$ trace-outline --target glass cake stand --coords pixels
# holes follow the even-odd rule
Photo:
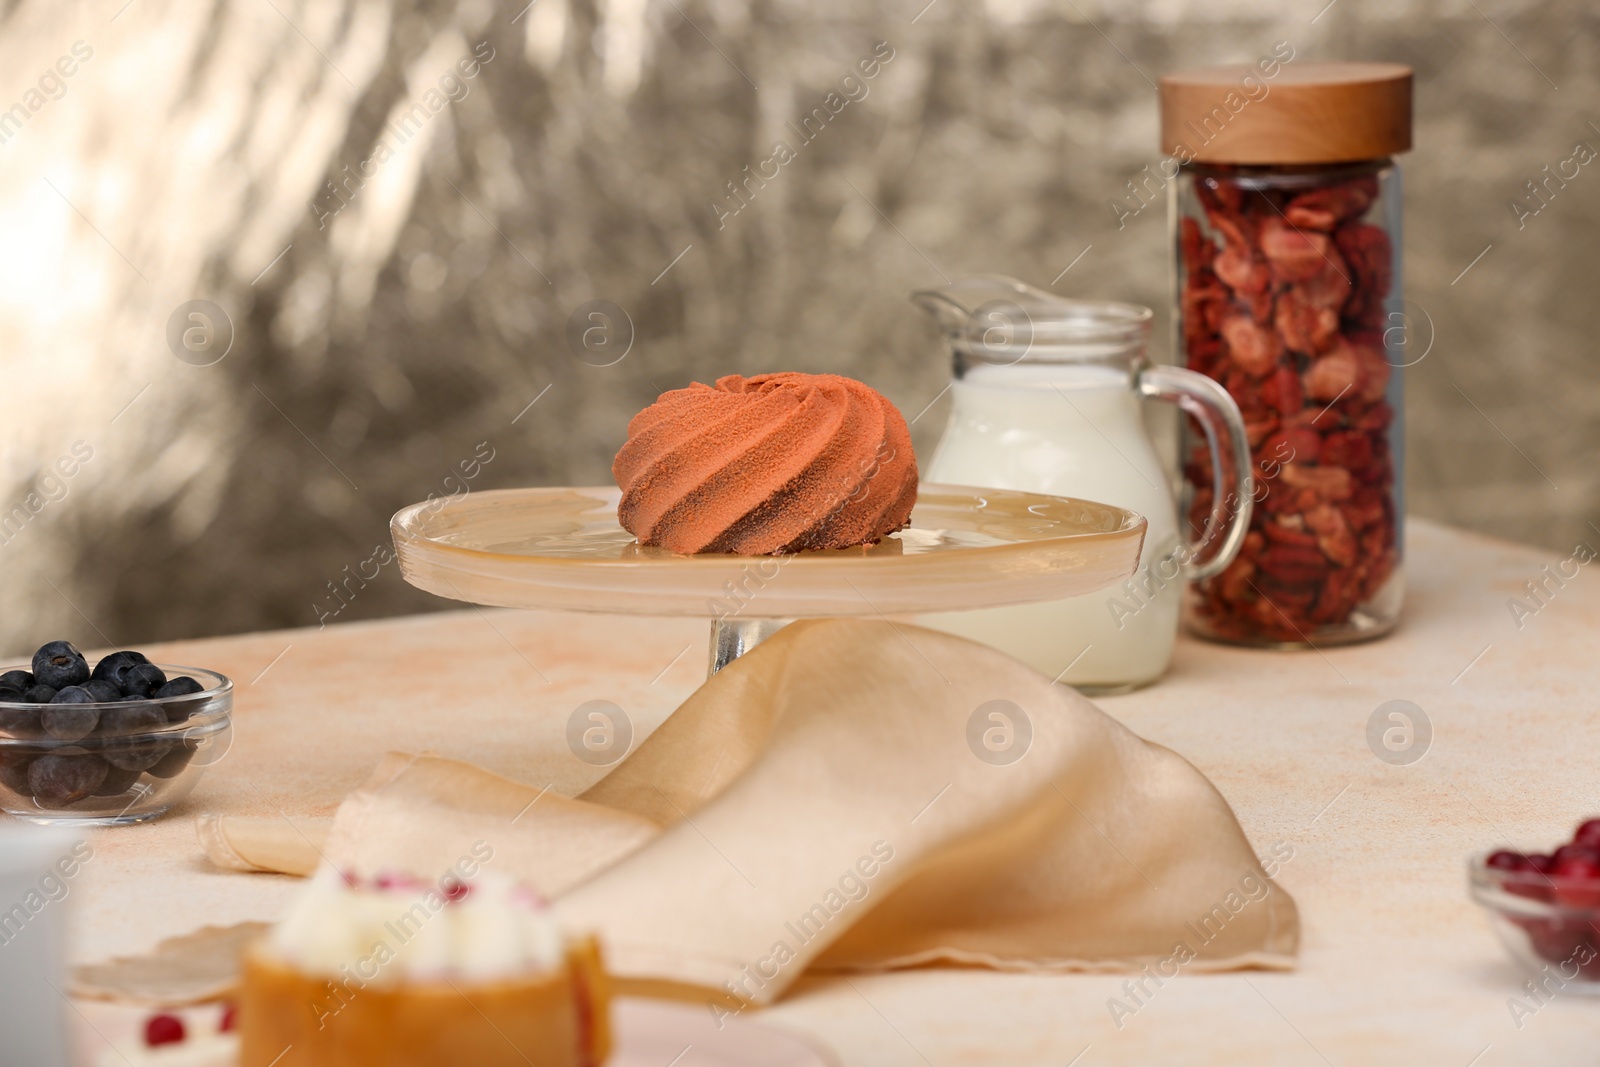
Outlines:
[[[483,491],[411,505],[393,516],[391,529],[402,574],[410,584],[445,598],[486,606],[607,613],[709,618],[712,626],[711,674],[792,619],[843,616],[894,616],[977,609],[1068,598],[1100,590],[1134,573],[1147,523],[1134,512],[1093,502],[1012,491],[923,484],[908,527],[872,546],[757,557],[722,554],[681,555],[640,545],[616,520],[620,491],[613,487],[558,487]]]

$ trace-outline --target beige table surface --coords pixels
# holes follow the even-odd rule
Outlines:
[[[1137,732],[1188,756],[1227,796],[1259,853],[1282,841],[1294,851],[1278,877],[1299,901],[1305,929],[1300,969],[1289,974],[1178,975],[1117,1027],[1108,1007],[1124,975],[1005,975],[973,970],[928,970],[852,980],[805,979],[763,1018],[814,1034],[851,1067],[1135,1064],[1544,1065],[1600,1063],[1600,1002],[1568,991],[1517,1026],[1507,1005],[1521,981],[1465,892],[1464,857],[1501,841],[1552,845],[1582,816],[1600,813],[1600,580],[1586,568],[1519,629],[1506,601],[1568,554],[1538,551],[1415,521],[1408,533],[1408,600],[1402,627],[1385,641],[1349,648],[1287,653],[1234,649],[1183,639],[1168,678],[1153,688],[1100,702]],[[237,683],[235,745],[183,806],[156,823],[92,832],[95,855],[72,888],[75,959],[138,951],[202,923],[275,918],[295,883],[288,877],[219,873],[198,855],[192,819],[201,812],[327,816],[387,749],[431,750],[571,794],[600,775],[565,748],[566,717],[585,699],[611,699],[629,713],[640,736],[656,726],[704,677],[707,636],[704,622],[469,610],[446,614],[182,643],[150,649],[155,659],[215,667]],[[1436,736],[1424,759],[1405,768],[1381,763],[1366,744],[1367,721],[1381,702],[1410,699],[1430,715]]]

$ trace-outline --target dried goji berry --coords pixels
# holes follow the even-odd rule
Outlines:
[[[1281,581],[1294,583],[1316,581],[1326,574],[1330,566],[1328,559],[1314,546],[1271,544],[1263,551],[1257,565],[1261,573]]]

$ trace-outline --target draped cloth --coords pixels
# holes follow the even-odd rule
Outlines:
[[[398,871],[435,878],[478,845],[493,849],[493,863],[552,899],[568,924],[600,935],[609,969],[625,990],[705,997],[718,1011],[773,1001],[804,970],[876,970],[934,964],[976,965],[1007,970],[1204,970],[1292,966],[1300,935],[1295,902],[1272,882],[1217,788],[1181,756],[1136,736],[1085,698],[992,649],[949,635],[889,621],[830,619],[792,623],[715,675],[601,781],[577,798],[567,798],[438,756],[391,754],[341,807],[325,834],[302,825],[303,848],[253,819],[207,819],[201,827],[209,856],[227,866],[305,872],[320,857],[356,872]]]

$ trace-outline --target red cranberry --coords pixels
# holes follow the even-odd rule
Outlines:
[[[1590,853],[1584,854],[1573,854],[1557,859],[1552,873],[1558,878],[1569,878],[1600,883],[1600,854]]]
[[[1547,854],[1530,854],[1526,858],[1531,870],[1544,874],[1548,874],[1553,871],[1555,864],[1554,858]]]
[[[1530,920],[1525,927],[1528,933],[1531,946],[1537,955],[1548,962],[1558,964],[1573,956],[1590,932],[1586,924],[1573,924],[1558,918],[1541,920]]]
[[[443,883],[443,895],[448,903],[454,904],[464,900],[470,895],[471,887],[468,883],[454,879],[450,879]]]
[[[1579,825],[1572,838],[1573,843],[1595,849],[1600,850],[1600,818],[1588,820]]]
[[[1533,856],[1510,850],[1498,850],[1489,856],[1485,862],[1487,868],[1503,873],[1499,884],[1506,892],[1527,898],[1546,902],[1551,899],[1551,884],[1546,876],[1551,866],[1550,857],[1542,855]]]
[[[184,1024],[177,1016],[163,1013],[152,1016],[147,1022],[145,1028],[145,1041],[148,1047],[154,1047],[182,1042],[186,1035]]]
[[[1528,872],[1516,872],[1502,882],[1502,888],[1508,893],[1536,901],[1549,902],[1552,898],[1553,888],[1548,877],[1530,871]]]
[[[1569,843],[1561,846],[1551,855],[1555,866],[1559,867],[1569,859],[1579,858],[1600,860],[1600,852],[1587,846]]]
[[[228,1003],[224,1008],[219,1025],[219,1032],[230,1032],[234,1030],[236,1026],[236,1006],[232,1003]]]
[[[1551,876],[1555,883],[1554,898],[1559,903],[1572,908],[1600,908],[1600,856],[1590,855],[1572,855],[1558,862]]]

